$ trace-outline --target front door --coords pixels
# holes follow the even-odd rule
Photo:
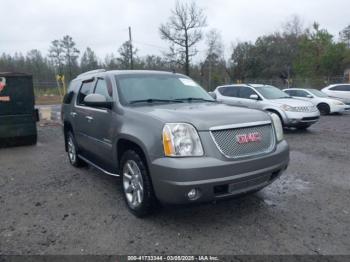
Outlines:
[[[89,137],[90,141],[89,144],[94,157],[93,161],[98,165],[104,169],[110,172],[115,172],[112,170],[113,164],[113,157],[112,146],[114,131],[113,129],[115,125],[113,123],[113,112],[111,109],[101,108],[91,108],[91,112],[90,114],[91,118],[89,121],[90,128],[89,133]],[[105,96],[107,101],[113,101],[113,90],[111,82],[108,78],[98,78],[94,89],[94,93],[99,94]]]

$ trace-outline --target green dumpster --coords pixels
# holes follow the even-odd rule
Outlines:
[[[37,138],[37,130],[36,123],[38,120],[38,112],[35,108],[33,84],[32,76],[27,74],[19,73],[14,73],[0,72],[0,147],[15,145],[31,145],[36,144]]]

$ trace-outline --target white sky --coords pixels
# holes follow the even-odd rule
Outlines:
[[[166,22],[175,3],[175,0],[55,0],[0,0],[1,13],[0,18],[0,53],[4,52],[12,54],[17,51],[24,53],[32,49],[39,49],[46,56],[51,41],[67,34],[71,35],[81,51],[89,45],[101,59],[108,53],[116,53],[120,45],[128,39],[128,26],[132,27],[133,32],[134,44],[139,50],[139,55],[152,54],[160,54],[167,49],[167,43],[160,39],[158,29],[160,24]],[[254,41],[258,36],[278,30],[281,25],[293,15],[299,15],[307,27],[314,21],[319,22],[321,26],[337,37],[339,31],[350,23],[350,2],[346,0],[210,0],[196,0],[197,4],[205,10],[208,26],[205,30],[216,28],[221,32],[225,46],[228,50],[232,42],[249,40]],[[204,42],[197,49],[204,50]]]

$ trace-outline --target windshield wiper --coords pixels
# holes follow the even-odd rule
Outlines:
[[[187,102],[197,101],[212,102],[216,102],[216,100],[212,100],[201,98],[190,97],[186,98],[179,98],[174,100],[179,101],[189,101]]]
[[[179,103],[183,102],[183,101],[167,99],[157,99],[151,98],[149,99],[133,100],[129,102],[130,104],[141,103],[152,103],[156,102],[171,103]]]

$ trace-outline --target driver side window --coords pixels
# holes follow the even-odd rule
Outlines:
[[[94,81],[92,79],[91,81],[85,82],[83,82],[78,94],[77,99],[77,104],[80,105],[85,105],[84,102],[84,98],[88,95],[92,93]]]
[[[253,95],[258,95],[255,91],[248,87],[242,86],[240,89],[240,98],[249,99],[250,99],[250,96]]]

